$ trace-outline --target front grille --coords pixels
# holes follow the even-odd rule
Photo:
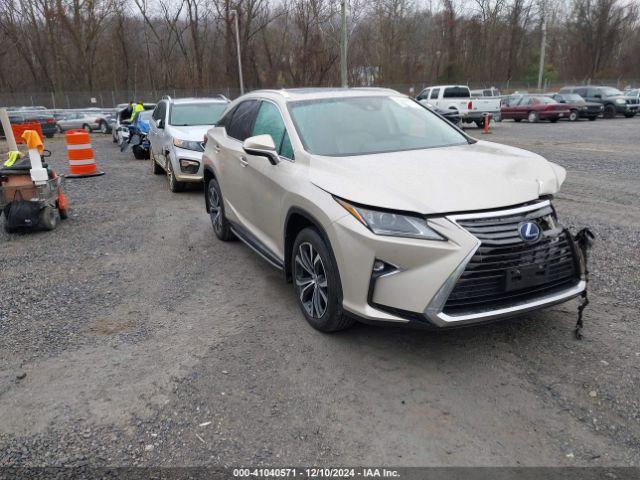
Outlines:
[[[455,285],[443,309],[444,313],[451,315],[459,315],[499,309],[525,303],[566,289],[576,284],[579,278],[575,249],[569,233],[556,225],[555,215],[551,206],[547,205],[539,209],[502,217],[497,211],[496,216],[466,219],[458,219],[457,223],[479,239],[481,244]],[[518,229],[524,221],[534,221],[541,228],[541,238],[532,244],[521,239]]]

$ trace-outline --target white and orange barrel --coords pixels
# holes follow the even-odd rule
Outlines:
[[[76,178],[102,175],[105,173],[98,170],[90,140],[89,134],[84,130],[70,130],[66,132],[67,152],[70,166],[69,168],[70,172],[66,178]]]

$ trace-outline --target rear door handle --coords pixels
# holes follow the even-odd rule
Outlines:
[[[242,167],[246,167],[248,165],[248,161],[247,161],[246,157],[242,156],[240,158],[240,163]]]

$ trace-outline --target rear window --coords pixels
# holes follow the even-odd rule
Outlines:
[[[443,98],[470,98],[470,90],[466,87],[449,87],[444,89]]]

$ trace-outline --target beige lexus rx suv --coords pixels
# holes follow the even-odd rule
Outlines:
[[[206,205],[216,237],[224,241],[239,238],[291,280],[302,312],[312,326],[324,332],[345,329],[357,319],[368,322],[443,327],[459,326],[505,317],[563,302],[580,294],[585,288],[582,258],[568,231],[559,224],[551,200],[566,177],[565,169],[533,153],[516,148],[473,139],[421,104],[392,90],[361,88],[353,89],[304,89],[256,91],[236,99],[228,106],[218,124],[208,131],[203,157]]]

